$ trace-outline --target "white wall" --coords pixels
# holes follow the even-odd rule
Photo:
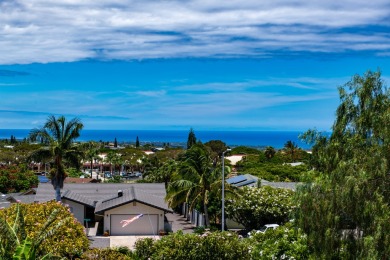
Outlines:
[[[111,209],[112,210],[105,211],[104,216],[104,231],[109,230],[110,230],[111,214],[157,214],[158,216],[158,230],[160,230],[164,229],[164,211],[159,209],[148,206],[139,202],[136,202],[135,205],[131,202],[122,206]]]
[[[64,199],[61,201],[65,204],[69,205],[69,207],[76,218],[82,225],[84,225],[85,211],[85,206],[81,204],[65,199]]]

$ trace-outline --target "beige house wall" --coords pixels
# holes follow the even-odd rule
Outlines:
[[[66,199],[62,199],[62,202],[65,204],[69,205],[69,207],[71,211],[79,222],[83,225],[84,225],[85,213],[85,206],[81,204]]]
[[[145,218],[148,214],[153,215],[158,215],[158,230],[163,230],[164,228],[164,212],[163,210],[152,207],[139,202],[131,202],[124,205],[105,211],[104,216],[104,231],[110,231],[111,215],[120,214],[129,214],[133,215],[144,214]]]

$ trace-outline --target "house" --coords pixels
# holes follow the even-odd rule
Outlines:
[[[230,178],[226,180],[227,183],[236,187],[242,187],[246,186],[251,187],[257,187],[258,182],[259,178],[255,176],[249,174],[246,174],[242,175],[238,175]]]
[[[0,208],[6,208],[10,207],[12,203],[20,203],[18,202],[25,203],[30,203],[34,202],[36,192],[36,188],[32,188],[24,192],[18,193],[12,193],[4,194],[0,193]]]
[[[297,182],[271,182],[261,179],[259,184],[259,178],[250,174],[245,174],[243,175],[238,175],[230,178],[226,180],[227,183],[236,187],[251,187],[266,186],[270,186],[274,188],[281,188],[290,189],[294,191],[295,191],[298,184]]]
[[[164,225],[165,213],[173,211],[168,207],[164,199],[166,194],[164,183],[135,183],[131,184],[115,183],[65,183],[61,193],[62,202],[68,205],[71,211],[80,223],[84,223],[88,222],[88,226],[95,226],[94,222],[103,226],[102,231],[108,231],[110,235],[157,235],[160,230],[164,230]],[[40,183],[35,196],[35,202],[43,202],[52,200],[56,197],[52,184]],[[135,223],[137,224],[122,227],[121,221],[142,215]]]

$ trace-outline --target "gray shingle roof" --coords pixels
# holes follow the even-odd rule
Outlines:
[[[150,206],[162,209],[167,211],[171,211],[168,207],[165,201],[166,192],[164,183],[135,183],[129,184],[119,183],[86,183],[82,184],[74,183],[65,183],[61,193],[62,198],[68,199],[79,203],[93,207],[96,207],[95,211],[99,212],[128,203],[132,201],[138,201]],[[55,191],[52,185],[47,183],[39,183],[35,197],[35,201],[40,202],[45,202],[55,199]],[[123,196],[118,198],[118,190],[123,190]]]
[[[282,188],[289,189],[295,191],[297,186],[300,183],[296,182],[270,182],[262,180],[261,183],[262,186],[270,186],[274,188]]]
[[[62,198],[63,198],[77,202],[78,202],[85,205],[92,207],[94,207],[96,203],[92,200],[78,193],[73,192],[69,190],[67,190],[62,194]]]
[[[140,202],[147,205],[167,211],[171,211],[165,202],[163,197],[157,196],[147,192],[137,187],[134,186],[122,191],[122,196],[117,195],[108,199],[99,202],[96,206],[95,213],[100,213],[105,211],[116,207],[122,205],[135,201]]]
[[[11,202],[18,202],[18,201],[22,203],[33,203],[35,199],[35,195],[33,194],[29,194],[31,195],[13,195],[8,197],[7,200],[9,200]]]

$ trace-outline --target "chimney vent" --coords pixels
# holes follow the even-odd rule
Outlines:
[[[122,190],[118,190],[118,197],[122,197],[123,195],[123,191]]]

